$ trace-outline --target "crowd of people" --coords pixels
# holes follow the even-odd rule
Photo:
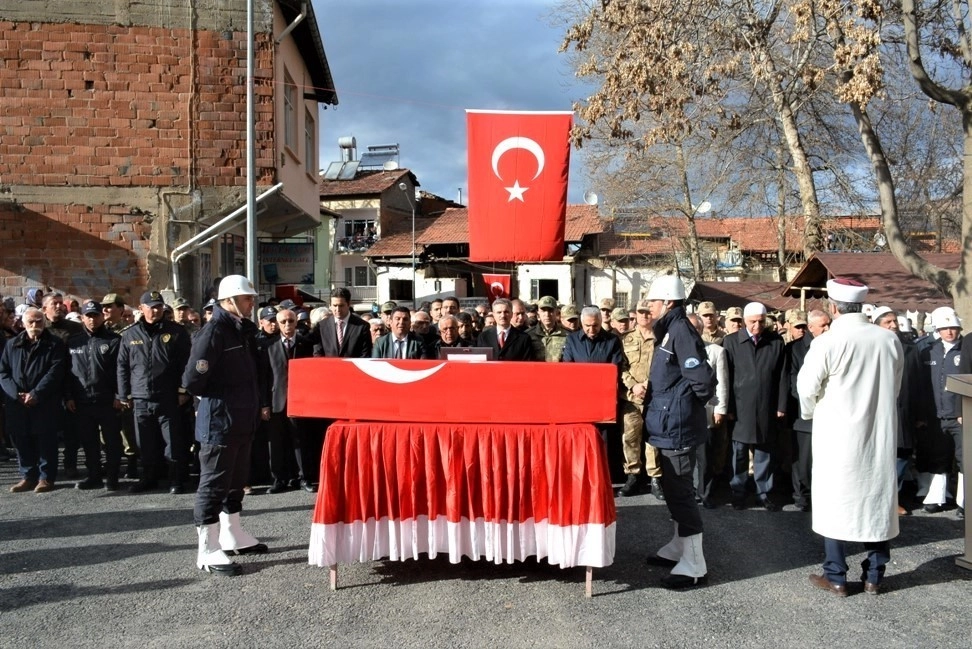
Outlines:
[[[666,586],[687,588],[705,583],[699,509],[716,507],[814,510],[814,463],[829,461],[811,417],[815,407],[805,392],[823,389],[800,372],[815,359],[811,342],[825,334],[840,314],[833,310],[771,312],[761,303],[723,309],[711,302],[689,305],[678,277],[658,278],[633,309],[618,308],[610,297],[579,309],[547,295],[531,303],[501,298],[463,310],[459,299],[450,295],[412,308],[389,301],[360,316],[352,311],[352,295],[345,287],[332,290],[327,305],[308,310],[287,299],[255,304],[255,291],[240,289],[224,303],[212,298],[198,312],[179,296],[168,305],[158,291],[146,291],[133,309],[115,292],[96,299],[76,300],[38,289],[29,290],[22,304],[4,302],[0,382],[4,395],[5,424],[0,453],[15,448],[21,479],[9,492],[49,492],[62,475],[79,489],[119,489],[122,477],[136,494],[166,486],[173,495],[190,490],[192,474],[209,475],[230,461],[234,484],[214,491],[212,480],[201,478],[199,490],[210,494],[195,514],[200,531],[200,568],[232,573],[231,563],[218,556],[218,525],[236,530],[243,549],[261,546],[239,528],[239,500],[262,484],[270,495],[291,489],[317,490],[317,470],[327,422],[287,416],[288,359],[314,357],[436,359],[452,347],[490,348],[493,359],[510,361],[610,363],[618,367],[618,423],[604,430],[623,498],[646,492],[667,503],[675,521],[675,536],[648,561],[674,566]],[[964,518],[960,397],[944,390],[947,375],[972,372],[972,349],[962,350],[961,322],[951,307],[936,308],[921,336],[905,314],[851,300],[853,321],[891,332],[901,348],[900,390],[894,397],[896,512],[904,517],[916,506],[933,515],[951,509]],[[246,350],[251,336],[258,389],[248,398],[259,411],[252,447],[230,460],[212,454],[232,426],[214,441],[207,433],[235,417],[206,401],[214,341],[238,336]],[[251,308],[258,316],[252,331],[237,326]],[[85,474],[78,472],[79,449],[84,449]],[[222,514],[238,518],[223,522],[215,503],[224,503]]]

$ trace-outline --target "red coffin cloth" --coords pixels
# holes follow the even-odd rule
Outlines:
[[[292,360],[289,365],[288,412],[289,416],[377,421],[482,423],[567,423],[612,421],[616,418],[617,367],[610,363],[481,362],[410,360],[308,358]]]
[[[328,429],[321,467],[321,481],[314,513],[310,555],[312,565],[327,565],[383,558],[406,559],[425,553],[448,552],[455,563],[463,556],[511,562],[534,555],[560,565],[609,565],[613,559],[615,511],[613,494],[603,443],[596,428],[589,424],[520,426],[480,424],[471,425],[337,422]]]

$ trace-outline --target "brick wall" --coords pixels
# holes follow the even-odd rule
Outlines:
[[[81,297],[100,296],[110,287],[136,297],[146,287],[160,288],[168,285],[166,256],[170,247],[165,194],[196,189],[203,193],[202,205],[222,204],[245,185],[245,82],[246,58],[245,33],[205,31],[145,26],[89,25],[0,21],[0,295],[22,295],[26,287],[44,285]],[[272,53],[268,34],[260,34],[257,53],[257,166],[260,184],[269,184],[274,176]],[[57,188],[56,198],[45,197],[43,188]]]

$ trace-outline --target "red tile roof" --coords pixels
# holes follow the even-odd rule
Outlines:
[[[608,257],[635,255],[662,255],[685,250],[683,240],[688,234],[688,221],[680,217],[656,217],[641,219],[627,217],[615,218],[610,230],[601,239],[601,254]],[[777,219],[772,217],[727,217],[723,218],[696,218],[696,229],[700,240],[716,241],[729,239],[747,254],[774,253],[778,250],[777,231]],[[841,216],[823,219],[824,234],[836,237],[849,236],[850,241],[834,244],[843,247],[859,247],[867,251],[874,246],[873,236],[884,229],[881,219],[875,216]],[[787,217],[784,233],[787,253],[801,253],[803,249],[804,220],[802,216]],[[934,245],[934,238],[929,239],[914,237],[912,243],[919,252],[930,251]],[[959,241],[944,240],[943,251],[959,251]]]
[[[468,242],[468,208],[448,208],[439,216],[433,219],[426,219],[420,234],[418,220],[416,224],[416,244],[422,246],[460,244]],[[604,226],[598,215],[596,206],[584,205],[568,205],[566,215],[565,242],[580,242],[587,235],[601,233]],[[404,233],[387,235],[383,233],[382,239],[371,247],[364,256],[371,257],[385,257],[411,253],[411,234],[409,230],[406,244],[400,242]]]
[[[834,276],[845,276],[854,278],[870,287],[866,302],[877,305],[885,305],[898,309],[931,311],[938,306],[949,304],[951,300],[934,284],[918,278],[908,272],[891,253],[817,253],[808,260],[786,288],[786,293],[791,296],[798,297],[802,286],[818,289],[807,293],[824,298],[826,281]],[[960,262],[960,254],[923,254],[924,259],[938,267],[951,270],[957,268]]]
[[[405,176],[411,176],[414,185],[419,185],[411,171],[407,169],[399,169],[392,171],[377,170],[371,171],[358,171],[354,178],[349,180],[320,180],[320,195],[322,199],[342,197],[378,195],[396,184]]]
[[[785,310],[799,308],[799,294],[795,297],[782,296],[787,284],[779,282],[760,282],[742,281],[740,282],[696,282],[689,295],[689,300],[708,301],[713,302],[718,310],[723,311],[731,307],[743,307],[750,302],[761,302],[771,310]],[[807,304],[808,309],[819,308],[816,300]]]

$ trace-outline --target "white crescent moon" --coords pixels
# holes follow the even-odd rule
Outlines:
[[[506,139],[500,142],[494,149],[492,155],[492,168],[496,177],[502,179],[498,172],[498,163],[501,157],[507,152],[514,149],[523,149],[531,153],[536,159],[538,167],[533,179],[536,179],[544,168],[545,160],[544,152],[538,143],[531,139],[525,137],[515,136]]]
[[[385,382],[399,384],[406,384],[424,380],[437,372],[444,367],[445,362],[425,370],[407,370],[399,368],[386,361],[378,359],[345,359],[352,363],[365,374],[372,378]]]
[[[494,282],[490,284],[491,291],[495,294],[499,295],[505,292],[505,286],[500,282]]]

